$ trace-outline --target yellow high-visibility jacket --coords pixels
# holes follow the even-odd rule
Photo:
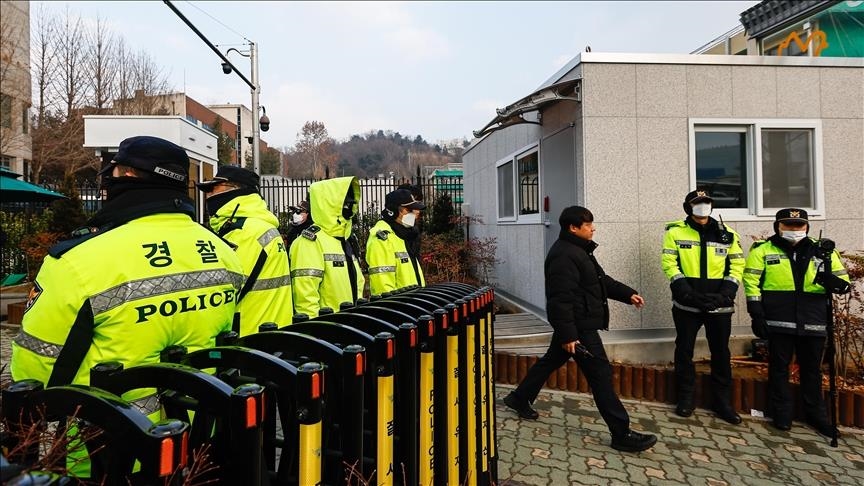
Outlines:
[[[21,331],[12,344],[11,370],[13,379],[36,379],[48,385],[89,384],[90,368],[100,362],[119,361],[127,368],[160,361],[160,352],[170,345],[184,345],[190,352],[214,345],[216,335],[231,328],[238,293],[243,283],[242,268],[236,254],[225,242],[195,222],[186,214],[173,213],[144,216],[110,230],[83,238],[79,244],[60,243],[49,252],[37,277],[24,314]],[[123,396],[131,401],[152,395],[153,391],[135,390]],[[152,412],[159,405],[151,400],[153,408],[140,404],[143,411]]]
[[[682,292],[675,292],[676,288],[687,288],[700,293],[716,293],[727,292],[734,296],[742,280],[744,264],[744,255],[740,245],[739,235],[732,229],[711,218],[704,227],[694,222],[689,218],[667,223],[663,241],[662,258],[662,268],[673,289],[673,306],[689,312],[701,312],[682,301]],[[734,313],[734,307],[730,306],[717,309],[718,313]],[[682,278],[683,282],[677,283]]]
[[[744,273],[744,284],[748,310],[752,317],[765,319],[770,333],[825,336],[827,328],[827,300],[825,288],[815,281],[823,261],[818,257],[815,241],[809,237],[797,244],[795,250],[777,237],[754,242],[747,257]],[[849,283],[849,276],[838,253],[835,249],[831,258],[831,273]],[[793,271],[793,254],[796,259],[800,258],[803,273]]]
[[[295,312],[313,317],[318,316],[320,308],[329,307],[338,312],[341,303],[354,303],[361,297],[365,283],[359,261],[359,255],[354,255],[348,240],[352,230],[351,218],[342,216],[342,208],[349,188],[353,191],[355,200],[360,201],[360,186],[355,177],[343,177],[314,182],[309,188],[310,213],[315,224],[306,229],[291,245],[290,252],[292,284]],[[356,213],[356,204],[352,216]]]
[[[365,255],[368,266],[370,289],[371,295],[380,295],[386,292],[397,290],[414,285],[425,286],[425,281],[420,264],[411,257],[407,250],[405,241],[397,235],[386,221],[380,219],[370,231]]]
[[[288,253],[278,229],[278,218],[268,210],[265,202],[259,194],[246,194],[233,199],[221,207],[209,221],[210,227],[218,234],[236,246],[235,250],[240,259],[246,280],[237,305],[239,317],[239,329],[234,329],[242,336],[257,332],[260,324],[270,322],[283,326],[292,323],[293,307]]]

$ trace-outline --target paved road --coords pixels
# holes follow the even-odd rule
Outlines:
[[[746,417],[741,425],[733,426],[713,417],[710,412],[699,408],[693,417],[684,419],[674,415],[673,406],[633,400],[623,400],[635,429],[656,434],[661,438],[652,450],[636,454],[618,452],[608,447],[610,435],[589,394],[543,390],[534,406],[541,416],[537,421],[523,420],[503,405],[502,398],[514,387],[500,384],[497,388],[497,408],[499,456],[499,481],[500,485],[626,485],[630,484],[707,486],[864,484],[864,430],[842,428],[839,448],[831,448],[828,440],[805,425],[795,422],[792,431],[781,432],[771,428],[766,419]]]

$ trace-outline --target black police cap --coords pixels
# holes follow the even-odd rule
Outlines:
[[[710,195],[710,192],[706,189],[698,189],[688,193],[685,197],[684,202],[688,204],[694,204],[700,202],[714,202]]]
[[[179,184],[185,184],[188,179],[189,165],[189,157],[183,148],[167,140],[151,136],[135,136],[123,140],[120,144],[117,153],[107,167],[99,173],[103,175],[111,171],[115,165],[123,165],[161,176]]]
[[[775,221],[779,222],[796,224],[809,223],[807,210],[796,208],[786,208],[778,211],[775,216]]]
[[[426,205],[422,202],[415,199],[411,192],[406,189],[396,189],[385,196],[385,208],[395,211],[398,207],[405,207],[410,210],[422,210],[426,208]]]
[[[209,181],[195,184],[199,189],[205,192],[211,191],[215,185],[221,182],[228,182],[236,184],[240,186],[251,188],[257,191],[259,190],[260,176],[252,171],[238,166],[222,165],[218,170],[214,178]]]

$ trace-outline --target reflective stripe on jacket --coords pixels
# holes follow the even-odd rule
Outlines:
[[[408,251],[404,240],[394,233],[388,223],[380,219],[371,230],[367,241],[366,256],[368,267],[370,290],[371,295],[381,295],[386,292],[397,290],[414,285],[425,286],[425,278],[418,262],[414,262]],[[417,270],[415,273],[415,263]]]
[[[294,313],[293,308],[290,271],[287,251],[278,229],[278,218],[268,210],[265,201],[257,194],[246,194],[233,199],[221,207],[209,221],[211,228],[236,246],[235,250],[241,261],[244,277],[248,279],[258,266],[257,274],[240,301],[237,306],[240,322],[239,334],[242,336],[257,332],[259,324],[273,322],[281,326],[290,324]],[[231,229],[227,232],[221,231],[227,223]]]
[[[772,239],[754,242],[748,255],[744,272],[744,281],[745,293],[751,315],[765,319],[771,332],[788,334],[825,336],[827,327],[827,299],[824,287],[814,282],[823,262],[816,254],[815,240],[809,238],[799,243],[801,247],[794,250],[788,245],[774,241],[773,236]],[[831,273],[849,282],[849,276],[843,265],[839,254],[835,249],[831,259]],[[792,258],[801,258],[807,261],[803,273],[794,271]]]

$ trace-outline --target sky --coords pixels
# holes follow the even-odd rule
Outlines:
[[[259,44],[260,104],[265,107],[272,128],[261,136],[273,147],[292,147],[305,121],[323,121],[331,137],[341,140],[373,130],[390,130],[434,142],[472,138],[472,131],[484,127],[495,115],[495,110],[528,95],[587,46],[594,52],[621,52],[688,53],[740,24],[738,15],[758,1],[589,2],[495,1],[473,2],[255,2],[245,1],[201,2],[176,1],[172,3],[212,42],[224,51],[231,47],[243,49],[247,38]],[[235,74],[223,75],[219,58],[163,1],[32,2],[30,15],[35,19],[42,11],[71,12],[92,23],[99,17],[135,49],[145,49],[166,72],[170,86],[204,104],[241,103],[251,107],[249,87]],[[250,60],[232,53],[231,62],[250,78]]]

